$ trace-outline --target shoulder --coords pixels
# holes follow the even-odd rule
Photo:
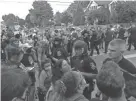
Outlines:
[[[106,100],[101,100],[94,98],[89,101],[108,101]]]
[[[94,62],[92,63],[96,64],[94,60],[89,56],[85,56],[84,58],[84,62],[88,62],[90,63]]]
[[[128,60],[124,58],[120,61],[122,62],[119,62],[119,64],[122,63],[123,63],[123,64],[128,66],[129,65],[131,67],[135,67],[132,62],[131,62]]]
[[[40,76],[45,77],[46,77],[46,73],[45,70],[42,70],[40,74]]]
[[[77,101],[88,101],[90,100],[83,98],[85,99],[81,99]]]
[[[135,73],[134,74],[136,73],[136,68],[133,64],[133,63],[128,60],[124,58],[118,63],[119,66],[125,70],[126,70],[131,73]]]
[[[75,99],[73,100],[76,101],[90,101],[83,96],[85,95],[77,95]]]

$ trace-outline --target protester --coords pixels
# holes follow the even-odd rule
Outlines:
[[[102,69],[99,72],[97,76],[97,85],[100,91],[108,97],[109,97],[108,100],[109,101],[127,101],[126,97],[125,96],[124,90],[125,86],[125,81],[123,77],[122,70],[121,72],[120,68],[115,62],[111,61],[107,61],[104,65],[103,63]],[[98,99],[97,101],[99,101]]]
[[[90,55],[93,56],[94,48],[96,50],[98,55],[100,54],[97,42],[98,42],[97,36],[97,32],[93,29],[92,31],[92,35],[90,41],[91,52]]]
[[[109,82],[106,78],[110,78],[116,82],[112,82],[114,87],[114,83],[117,83],[117,86],[123,79],[119,74],[120,82],[115,81],[119,79],[115,77],[111,78],[111,74],[106,74],[106,70],[114,73],[118,75],[118,73],[122,73],[125,80],[125,88],[123,85],[124,81],[121,86],[119,85],[120,89],[122,89],[122,94],[124,91],[127,100],[131,100],[136,98],[136,79],[135,75],[136,73],[136,69],[134,65],[129,61],[124,58],[123,54],[126,48],[125,35],[124,31],[125,29],[123,26],[119,31],[119,37],[120,39],[116,39],[116,35],[118,32],[114,35],[114,30],[110,29],[102,31],[101,26],[97,26],[96,23],[93,28],[92,26],[90,31],[88,26],[83,27],[85,28],[79,27],[72,27],[71,31],[68,30],[68,28],[64,28],[67,26],[62,26],[58,29],[57,27],[49,28],[43,32],[40,28],[36,27],[37,31],[35,33],[35,28],[27,29],[31,31],[26,33],[28,36],[21,37],[20,34],[13,35],[8,35],[6,30],[2,38],[2,71],[3,75],[6,70],[11,68],[15,70],[15,73],[17,68],[23,72],[24,70],[27,76],[28,74],[31,82],[30,87],[30,92],[26,100],[29,101],[39,100],[40,101],[85,101],[100,101],[97,99],[90,99],[101,96],[95,96],[96,86],[95,87],[96,81],[96,76],[98,81],[100,81],[98,78],[101,75],[103,75],[101,71],[105,72],[105,80],[104,82],[103,77],[101,77],[103,81],[97,82],[100,89],[99,89],[102,94],[103,100],[113,101],[113,96],[110,96],[111,92],[115,92],[115,90],[111,86],[111,91],[109,95],[104,91],[100,87],[104,86],[108,87],[110,85],[101,85],[101,83]],[[104,50],[99,50],[98,46],[102,44],[105,40],[105,52],[109,57],[103,63],[102,69],[101,69],[99,74],[96,62],[98,64],[97,57],[91,57],[87,54],[94,55],[94,49],[96,49],[96,54],[100,54],[100,52]],[[128,49],[130,49],[130,43],[135,46],[134,44],[135,34],[134,36],[135,30],[135,26],[127,30],[130,33],[129,40],[130,41]],[[85,85],[88,84],[88,86],[84,86],[77,83],[82,79]],[[113,66],[116,68],[112,70]],[[77,90],[73,89],[77,87]],[[19,99],[13,99],[16,100],[21,100]],[[19,29],[19,34],[21,31]],[[116,95],[117,93],[112,94]],[[104,88],[108,90],[110,89]],[[4,54],[6,57],[5,59]],[[66,88],[68,89],[61,89]],[[116,71],[119,70],[119,72]]]
[[[129,29],[128,30],[129,34],[130,33],[128,41],[129,46],[127,50],[130,51],[132,45],[133,45],[135,50],[136,50],[136,26],[135,25],[131,25],[133,26]]]
[[[81,73],[80,72],[72,71],[70,72],[68,72],[65,74],[64,75],[61,79],[57,81],[55,85],[56,87],[56,96],[54,96],[54,100],[52,101],[88,101],[83,95],[83,91],[87,85],[85,80]]]
[[[42,62],[42,69],[39,75],[39,82],[38,93],[39,101],[44,101],[46,96],[46,94],[48,90],[51,85],[52,72],[51,69],[51,61],[48,59],[46,59],[46,60]]]
[[[12,69],[2,68],[1,77],[1,101],[20,101],[25,100],[28,95],[27,96],[28,90],[28,89],[31,83],[28,75],[20,69]]]
[[[60,80],[65,73],[71,71],[71,69],[69,65],[66,61],[66,60],[61,59],[57,61],[56,62],[55,64],[52,68],[52,83],[47,93],[46,97],[46,101],[52,101],[53,100],[53,96],[54,96],[56,92],[55,89],[55,84],[57,80]]]
[[[118,34],[118,38],[125,40],[124,33],[125,35],[125,28],[124,30],[123,25],[120,25],[119,31]]]
[[[119,65],[121,70],[123,71],[123,77],[124,75],[126,85],[129,83],[126,83],[132,81],[135,82],[136,80],[136,75],[135,77],[136,73],[136,67],[128,60],[124,58],[123,53],[124,53],[126,49],[126,45],[124,40],[120,39],[116,39],[112,40],[109,44],[109,48],[108,46],[109,53],[108,54],[110,58],[111,59]],[[126,92],[124,92],[128,95],[126,97],[128,98],[132,96],[132,95]]]
[[[103,53],[107,53],[108,49],[109,42],[113,39],[113,31],[111,31],[111,28],[107,28],[107,32],[106,30],[104,41],[105,41],[105,52]]]

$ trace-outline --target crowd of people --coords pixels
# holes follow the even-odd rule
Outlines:
[[[128,28],[124,28],[121,24],[119,27],[111,26],[113,25],[108,26],[104,29],[100,27],[94,26],[90,28],[85,27],[84,29],[74,27],[58,29],[46,29],[44,33],[40,34],[39,30],[25,30],[22,28],[17,31],[13,31],[8,28],[6,30],[2,30],[1,39],[1,89],[1,101],[136,101],[136,67],[129,60],[125,59],[123,55],[126,50],[126,46],[128,46],[127,50],[130,51],[133,44],[135,51],[136,49],[136,27],[134,24]],[[98,67],[97,63],[92,57],[94,54],[94,48],[99,56],[104,48],[104,53],[108,55],[108,58],[105,59],[102,64],[102,67]],[[97,92],[93,98],[92,93],[96,85],[98,87]]]

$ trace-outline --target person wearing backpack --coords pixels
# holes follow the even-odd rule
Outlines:
[[[41,67],[42,65],[42,69],[39,75],[39,82],[38,93],[39,101],[44,101],[45,99],[46,94],[48,90],[51,85],[52,74],[51,65],[51,61],[48,59],[46,59],[42,62]]]

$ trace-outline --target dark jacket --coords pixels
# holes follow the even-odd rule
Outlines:
[[[120,28],[119,33],[119,34],[118,38],[123,39],[124,39],[125,28],[124,30],[124,28]]]
[[[97,74],[98,72],[97,68],[95,67],[93,67],[97,65],[96,64],[94,60],[90,57],[87,55],[83,55],[81,56],[75,56],[71,57],[71,67],[75,69],[73,70],[78,70],[82,72],[90,73]],[[89,78],[85,78],[88,84],[89,83],[93,83],[93,81]],[[94,66],[91,65],[93,64]]]
[[[105,33],[105,39],[104,37],[105,42],[110,42],[113,38],[113,31],[109,30]]]

